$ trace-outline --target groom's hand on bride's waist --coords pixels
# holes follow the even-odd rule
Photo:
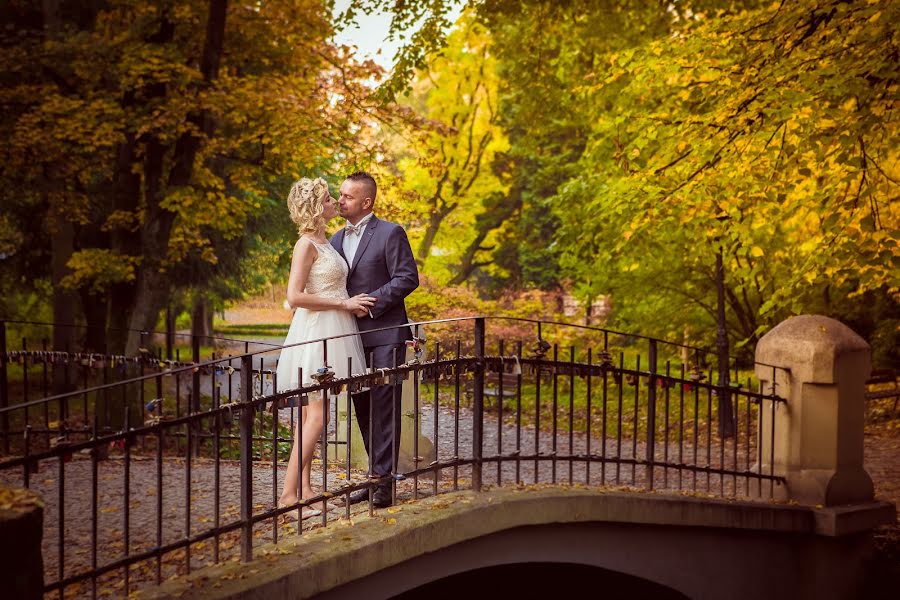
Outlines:
[[[370,307],[361,310],[357,315],[359,317],[363,317],[368,316],[373,319],[375,318],[373,314],[370,305]],[[373,300],[372,306],[378,303],[378,298],[373,296],[368,296]]]

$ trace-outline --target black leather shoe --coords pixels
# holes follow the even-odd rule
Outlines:
[[[350,505],[368,501],[369,497],[369,489],[361,489],[351,493],[348,500],[345,499],[345,502],[349,502]]]
[[[390,487],[379,487],[375,489],[373,496],[373,505],[377,508],[385,508],[392,505],[392,496]]]

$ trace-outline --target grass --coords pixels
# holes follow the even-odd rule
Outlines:
[[[516,411],[520,406],[522,426],[534,426],[539,420],[541,431],[552,431],[555,413],[557,431],[568,431],[570,425],[575,431],[586,432],[588,421],[588,385],[586,379],[564,375],[542,380],[539,395],[533,376],[523,376],[521,395],[503,398],[504,419],[515,419]],[[604,411],[606,418],[606,436],[616,436],[620,431],[624,439],[647,439],[649,397],[646,378],[641,378],[638,385],[632,385],[623,380],[621,386],[608,376],[604,394],[603,377],[592,377],[590,395],[590,422],[593,435],[601,435]],[[677,441],[679,436],[693,437],[695,431],[700,438],[717,437],[718,401],[709,391],[693,385],[676,383],[673,387],[656,387],[656,438]],[[455,407],[454,378],[441,383],[439,389],[439,404],[449,408]],[[746,434],[748,401],[745,395],[736,395],[736,408],[742,437]],[[420,386],[420,402],[432,402],[434,395],[434,384],[427,383]],[[460,403],[471,408],[471,393],[467,391],[467,379],[461,378]],[[495,396],[485,396],[485,408],[487,412],[500,413]],[[755,427],[756,409],[751,407],[750,417],[751,427]],[[665,418],[667,406],[669,422],[667,431]],[[504,386],[504,392],[516,390]]]
[[[269,324],[254,324],[224,325],[220,324],[216,326],[214,334],[222,337],[241,336],[285,337],[290,326],[286,324],[271,323]]]

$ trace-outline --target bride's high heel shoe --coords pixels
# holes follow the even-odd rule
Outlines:
[[[302,507],[301,512],[301,519],[304,520],[321,515],[322,511],[318,509],[310,507]],[[280,517],[284,522],[292,522],[297,521],[297,515],[296,508],[294,508],[280,515]],[[278,505],[279,510],[289,505]]]
[[[323,500],[312,505],[302,507],[301,512],[301,519],[303,520],[322,515],[323,510],[329,512],[338,508],[336,505]],[[280,515],[287,521],[297,521],[296,507]],[[281,509],[291,505],[294,503],[279,503],[276,508]]]

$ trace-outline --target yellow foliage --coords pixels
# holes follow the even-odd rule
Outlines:
[[[67,263],[70,273],[62,280],[61,285],[70,289],[88,288],[92,293],[102,293],[112,284],[132,282],[136,276],[136,269],[140,264],[141,258],[116,254],[112,250],[94,248],[80,250],[75,252]]]

